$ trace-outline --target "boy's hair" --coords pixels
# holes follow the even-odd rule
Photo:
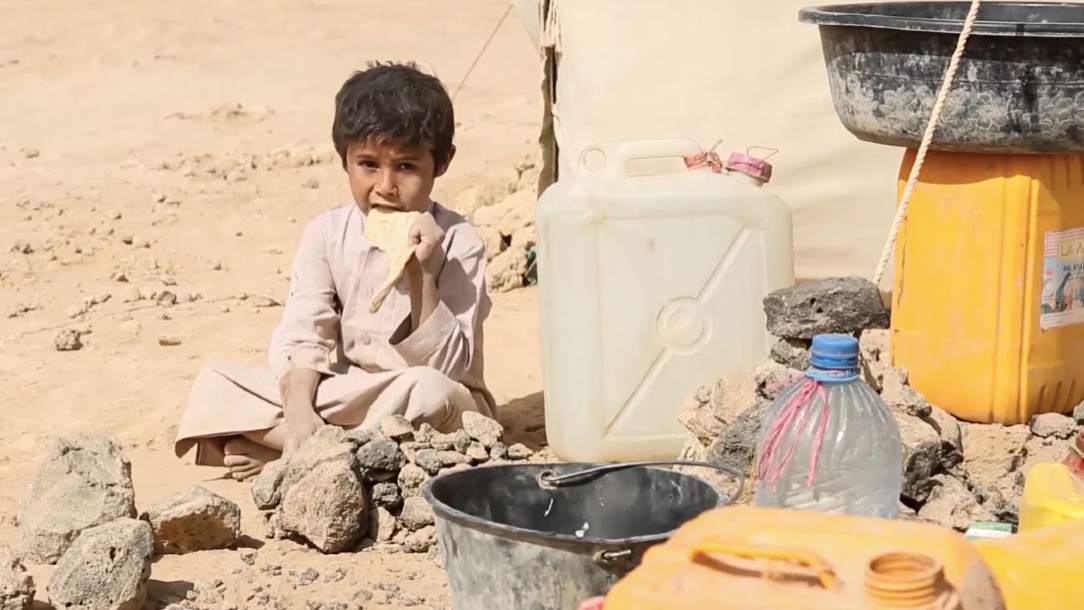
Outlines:
[[[455,127],[454,113],[450,97],[439,79],[420,71],[415,63],[391,63],[371,62],[365,70],[355,72],[342,86],[335,98],[336,107],[332,130],[333,142],[345,168],[347,151],[351,143],[363,142],[372,137],[389,139],[403,145],[425,147],[431,152],[437,169],[446,164],[451,157]]]

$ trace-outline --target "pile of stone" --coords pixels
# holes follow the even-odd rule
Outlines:
[[[56,566],[47,590],[49,601],[56,607],[78,610],[134,610],[142,607],[147,598],[146,584],[150,576],[152,555],[225,547],[235,544],[240,531],[240,508],[200,487],[170,498],[137,517],[130,464],[117,441],[108,435],[84,434],[57,440],[35,477],[29,483],[19,508],[21,554],[0,547],[0,608],[13,610],[29,608],[37,592],[33,579],[26,573],[23,561]]]
[[[487,288],[494,293],[510,291],[524,286],[529,270],[529,253],[536,243],[534,216],[542,161],[536,153],[523,157],[514,164],[512,174],[505,180],[492,184],[475,186],[460,193],[455,199],[452,207],[469,218],[484,240],[489,261],[486,274]]]
[[[768,330],[778,338],[768,360],[757,365],[753,371],[724,378],[700,388],[687,402],[680,419],[692,433],[682,458],[709,461],[752,473],[760,425],[766,410],[786,384],[808,366],[811,338],[820,333],[859,333],[866,379],[892,410],[899,425],[905,449],[901,509],[905,516],[962,530],[978,520],[1015,523],[1026,469],[1038,461],[1061,461],[1084,418],[1084,405],[1072,415],[1044,414],[1036,416],[1029,425],[965,424],[926,400],[924,396],[908,384],[907,371],[889,365],[889,317],[876,286],[860,278],[839,278],[807,283],[772,293],[764,301]]]
[[[384,550],[436,554],[433,511],[420,492],[422,485],[433,476],[477,465],[542,458],[522,444],[504,445],[504,427],[495,420],[473,412],[463,415],[463,429],[449,434],[438,433],[426,423],[414,428],[407,419],[395,415],[382,420],[379,431],[345,430],[332,426],[325,426],[288,458],[272,462],[254,481],[251,495],[257,508],[265,512],[269,538],[300,538],[326,554],[375,547]]]
[[[82,434],[57,440],[24,494],[18,515],[21,549],[0,548],[0,610],[27,610],[33,603],[38,590],[23,562],[56,565],[46,593],[53,606],[69,610],[138,610],[146,603],[152,557],[239,547],[242,511],[238,505],[198,485],[167,498],[138,515],[130,463],[117,440],[105,434]],[[536,453],[520,443],[505,445],[502,425],[477,413],[464,414],[462,431],[443,435],[424,423],[416,429],[404,418],[395,416],[384,419],[378,431],[346,431],[334,426],[325,426],[289,457],[271,462],[253,483],[251,493],[256,506],[267,517],[268,537],[304,542],[327,554],[374,548],[390,552],[428,552],[437,559],[433,510],[420,495],[421,485],[434,475],[480,465],[526,460],[547,461],[552,458],[544,452]],[[255,550],[239,548],[242,561],[251,565]]]

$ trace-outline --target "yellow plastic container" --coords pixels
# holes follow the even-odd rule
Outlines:
[[[1008,610],[1023,610],[1072,609],[1084,607],[1084,580],[1080,574],[1084,556],[1084,521],[1074,521],[1060,525],[1037,529],[1003,538],[978,541],[972,544],[994,574]]]
[[[1027,474],[1019,514],[1020,519],[1019,528],[1020,532],[1058,525],[1074,521],[1084,520],[1084,482],[1074,475],[1066,465],[1059,463],[1039,463],[1031,467]]]
[[[1006,607],[989,568],[971,545],[952,530],[922,523],[746,506],[735,506],[710,511],[683,525],[667,543],[649,549],[638,567],[611,588],[605,599],[604,610],[919,610],[1002,610]]]
[[[1042,412],[1067,412],[1084,399],[1084,277],[1084,155],[1002,155],[929,152],[897,240],[892,329],[893,364],[908,369],[912,385],[934,403],[961,419],[984,423],[1019,424]],[[908,149],[901,167],[898,184],[901,196],[916,153]]]

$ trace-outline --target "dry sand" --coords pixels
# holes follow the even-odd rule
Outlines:
[[[0,180],[5,190],[0,213],[0,403],[0,545],[17,542],[14,517],[22,489],[54,436],[85,430],[107,430],[121,439],[131,460],[140,508],[198,482],[242,504],[246,535],[262,540],[262,523],[248,497],[248,487],[173,457],[172,438],[191,378],[206,357],[263,362],[268,335],[282,311],[267,301],[285,298],[289,264],[303,225],[312,215],[350,200],[329,139],[333,95],[345,76],[371,59],[415,59],[428,63],[454,90],[507,4],[501,0],[404,0],[396,2],[194,0],[177,4],[126,0],[71,4],[47,0],[0,0]],[[296,545],[278,542],[266,545],[251,568],[230,550],[164,558],[156,563],[150,589],[159,605],[185,594],[195,581],[225,580],[225,602],[199,601],[200,607],[268,607],[257,588],[292,608],[308,602],[349,602],[360,589],[391,600],[385,607],[443,607],[448,600],[442,571],[423,556],[366,553],[324,557]],[[534,147],[540,118],[538,61],[526,34],[513,16],[507,20],[457,99],[459,156],[436,196],[449,203],[466,188],[514,179],[513,163]],[[487,331],[487,375],[514,438],[535,446],[542,439],[536,295],[530,288],[497,296]],[[78,351],[58,351],[53,342],[60,329],[88,330]],[[181,301],[167,308],[150,299],[166,289]],[[42,599],[50,568],[34,567]],[[310,585],[300,574],[310,567],[323,575]],[[387,596],[379,583],[395,583],[403,592]]]

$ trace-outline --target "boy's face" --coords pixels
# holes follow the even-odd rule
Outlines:
[[[427,211],[435,179],[445,173],[448,163],[436,168],[431,152],[425,147],[402,146],[392,140],[370,138],[365,141],[353,143],[347,149],[346,166],[351,192],[359,208],[366,214],[374,207],[383,207],[401,211],[415,211],[422,212]]]

